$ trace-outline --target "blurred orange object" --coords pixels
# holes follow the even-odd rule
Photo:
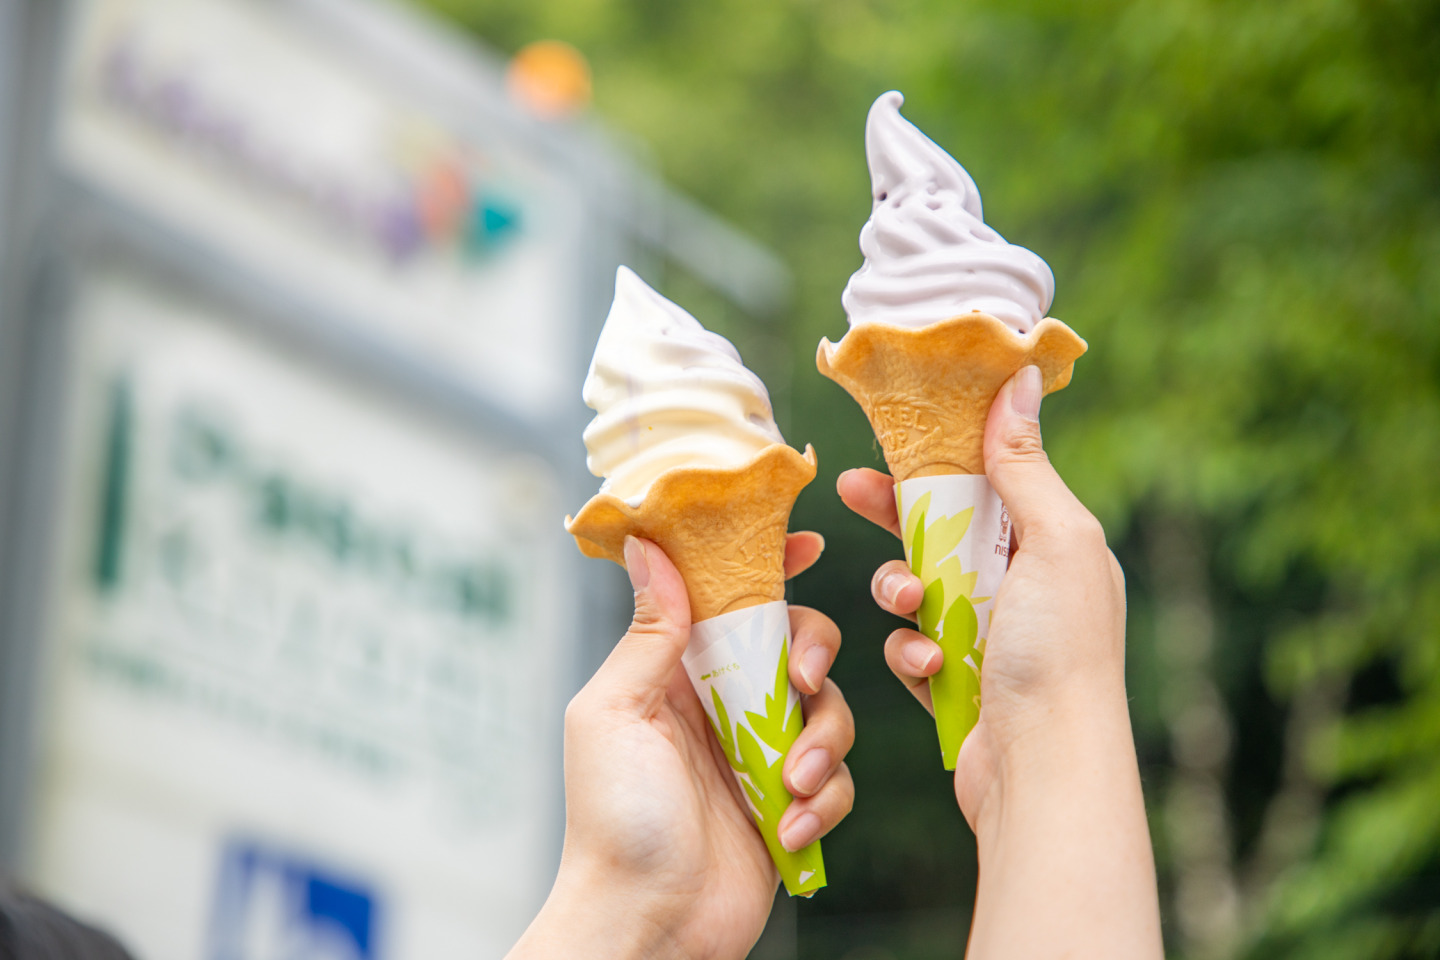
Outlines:
[[[576,114],[590,103],[592,88],[590,67],[583,55],[575,47],[560,41],[547,40],[530,43],[515,54],[507,72],[507,87],[512,98],[531,111],[545,118],[556,119]]]
[[[455,160],[447,158],[432,163],[421,179],[418,188],[419,213],[427,235],[434,240],[450,240],[459,234],[470,211],[470,188],[463,168]]]

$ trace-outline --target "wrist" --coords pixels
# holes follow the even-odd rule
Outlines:
[[[535,960],[583,956],[614,960],[639,960],[643,958],[673,958],[681,960],[686,956],[669,929],[640,907],[634,896],[628,896],[605,878],[579,864],[562,862],[560,873],[542,909],[507,956],[507,960]]]
[[[1137,806],[1143,812],[1138,766],[1123,683],[1116,690],[1103,692],[1091,687],[1074,697],[1059,695],[1027,712],[1010,718],[994,739],[995,772],[971,822],[982,845],[1019,823],[1031,824],[1038,818],[1067,820],[1089,807],[1089,814],[1103,817],[1122,810],[1131,815]]]

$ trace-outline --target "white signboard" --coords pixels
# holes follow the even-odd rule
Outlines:
[[[517,136],[517,119],[504,126],[495,84],[449,47],[393,11],[358,0],[316,14],[314,3],[243,0],[91,0],[79,4],[60,122],[60,150],[69,169],[97,187],[296,290],[418,360],[459,375],[520,416],[542,420],[567,414],[583,359],[573,330],[585,203],[578,187],[533,140]],[[368,55],[359,37],[337,37],[337,20],[361,15],[373,34],[392,40],[411,32],[427,43],[396,44]]]
[[[42,768],[28,855],[32,883],[70,909],[106,924],[146,960],[266,960],[295,957],[376,960],[499,956],[522,930],[549,885],[559,819],[559,646],[569,613],[555,572],[570,554],[557,522],[565,507],[546,462],[494,445],[247,332],[243,319],[125,270],[90,275],[79,292],[64,511],[66,522],[50,630]]]

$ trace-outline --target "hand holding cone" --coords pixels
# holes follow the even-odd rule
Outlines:
[[[808,895],[825,883],[818,841],[794,853],[783,849],[776,830],[793,798],[781,781],[780,769],[802,726],[799,697],[786,675],[790,639],[784,594],[786,531],[795,497],[817,472],[813,449],[802,454],[782,442],[763,382],[743,365],[734,347],[622,267],[617,274],[616,294],[585,383],[584,398],[597,414],[584,433],[592,471],[605,475],[604,486],[566,525],[584,554],[624,563],[627,536],[653,541],[663,549],[685,581],[693,623],[683,662],[788,891]]]

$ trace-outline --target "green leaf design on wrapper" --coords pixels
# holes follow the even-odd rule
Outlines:
[[[989,598],[973,598],[978,572],[964,572],[959,558],[951,555],[967,532],[973,516],[973,507],[926,523],[932,495],[926,492],[914,504],[906,515],[903,542],[912,572],[920,579],[925,590],[916,616],[919,631],[939,644],[944,654],[944,667],[929,680],[944,768],[953,771],[963,741],[978,720],[980,700],[980,669],[983,663],[983,641],[978,642],[978,621],[975,606]]]
[[[782,770],[785,758],[804,725],[798,696],[793,709],[786,710],[789,692],[788,655],[790,640],[787,634],[782,641],[773,690],[765,697],[765,714],[744,711],[745,722],[733,724],[717,691],[712,686],[711,694],[716,713],[712,726],[731,766],[741,775],[739,779],[762,837],[790,895],[809,895],[827,884],[819,840],[793,853],[785,850],[778,840],[778,824],[793,797],[783,785]],[[762,743],[779,754],[773,763],[769,761]]]
[[[744,772],[744,765],[739,761],[734,736],[732,732],[734,728],[729,718],[728,713],[717,690],[712,687],[710,691],[718,722],[712,721],[712,728],[715,732],[730,765],[735,771]]]

